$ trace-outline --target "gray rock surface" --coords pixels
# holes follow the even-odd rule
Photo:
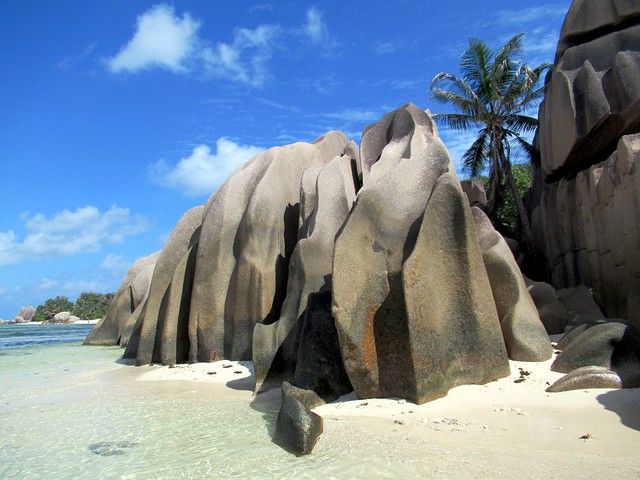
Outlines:
[[[19,311],[14,320],[15,323],[22,323],[31,322],[35,314],[35,308],[31,306],[21,307]]]
[[[162,328],[171,294],[172,281],[177,268],[189,250],[198,242],[202,220],[203,206],[199,206],[191,209],[185,213],[174,228],[168,239],[157,260],[151,281],[148,297],[133,329],[124,354],[124,358],[135,359],[139,366],[161,361],[161,342],[157,341],[162,336]]]
[[[476,206],[483,209],[487,206],[487,196],[482,179],[476,178],[475,179],[461,180],[460,182],[462,189],[468,200],[470,206]]]
[[[509,358],[513,360],[528,361],[543,361],[551,358],[552,351],[548,336],[542,323],[535,305],[528,291],[518,266],[507,244],[500,234],[496,232],[487,216],[478,207],[472,207],[473,216],[484,262],[491,286]]]
[[[126,330],[126,325],[136,308],[144,302],[148,293],[154,268],[161,252],[157,252],[151,255],[138,259],[128,270],[115,295],[106,314],[94,327],[84,341],[84,345],[127,345],[132,328]]]
[[[209,200],[205,208],[202,238],[198,251],[191,303],[189,327],[192,337],[192,360],[209,361],[221,358],[248,360],[252,358],[253,329],[257,323],[270,324],[279,319],[287,290],[289,262],[298,238],[301,181],[305,170],[314,167],[322,167],[351,147],[347,138],[340,132],[329,132],[311,144],[301,143],[271,149],[258,155],[233,174]]]
[[[310,409],[317,405],[313,401],[315,397],[312,392],[301,391],[284,382],[282,391],[283,395],[282,404],[277,418],[274,439],[275,443],[288,450],[299,455],[311,453],[323,431],[323,423],[322,418]]]
[[[594,300],[591,292],[586,286],[579,286],[577,287],[561,289],[556,291],[559,300],[564,304],[567,309],[568,315],[568,325],[575,326],[584,323],[602,320],[606,318],[604,314]]]
[[[568,312],[565,304],[560,301],[554,288],[549,284],[545,282],[538,282],[525,278],[527,288],[538,311],[539,316],[548,334],[559,334],[563,332],[568,323]]]
[[[567,373],[580,367],[595,366],[607,368],[616,372],[624,382],[625,378],[635,378],[640,372],[640,330],[630,324],[611,321],[595,325],[586,329],[568,343],[557,357],[551,367],[552,371]]]
[[[254,329],[253,350],[253,358],[256,375],[256,390],[260,389],[265,380],[272,384],[279,384],[283,379],[291,381],[297,361],[300,330],[304,321],[308,296],[322,292],[331,292],[331,278],[335,237],[348,215],[356,195],[350,162],[358,160],[346,155],[335,158],[321,169],[306,170],[316,175],[315,183],[305,181],[306,173],[303,177],[301,192],[301,218],[303,212],[312,211],[302,221],[303,226],[300,232],[300,239],[296,245],[290,260],[286,297],[282,306],[280,316],[275,323],[267,324],[257,324]],[[330,317],[330,304],[327,310]]]
[[[588,366],[575,369],[555,382],[545,390],[548,392],[561,392],[573,390],[595,388],[599,388],[618,389],[623,388],[623,383],[618,374],[608,368],[596,366]]]
[[[476,382],[508,374],[508,366],[488,285],[473,231],[469,234],[468,207],[457,178],[443,175],[454,170],[446,150],[438,137],[435,125],[427,113],[412,105],[406,105],[386,115],[376,124],[366,129],[360,146],[364,182],[351,213],[336,240],[333,268],[333,309],[345,369],[358,397],[398,396],[420,403],[443,395],[458,382],[469,380]],[[430,295],[445,293],[450,305],[459,300],[461,317],[457,319],[438,309]],[[487,362],[462,371],[475,347],[487,354]],[[462,283],[457,290],[440,275],[448,269],[444,265],[458,269]],[[433,280],[421,282],[417,271],[427,267],[433,269]],[[459,357],[452,353],[440,359],[439,354],[453,344],[460,348]],[[435,362],[432,371],[414,360],[423,356]],[[442,249],[450,241],[457,247],[447,255]],[[469,339],[465,333],[456,322],[468,322]],[[439,343],[443,344],[436,354],[428,351]],[[429,209],[429,197],[437,197]],[[475,291],[470,280],[479,282]],[[471,338],[480,342],[473,347]],[[464,251],[471,244],[475,250]]]
[[[534,176],[535,182],[529,204],[536,245],[545,261],[550,282],[557,288],[568,288],[583,285],[592,288],[595,299],[608,317],[626,318],[640,323],[640,251],[637,247],[640,240],[640,177],[636,165],[640,152],[640,2],[631,0],[590,1],[575,0],[564,22],[554,67],[547,78],[546,95],[539,112],[540,127],[537,138],[541,154],[541,164]]]

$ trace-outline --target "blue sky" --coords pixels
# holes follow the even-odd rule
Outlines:
[[[196,0],[178,3],[116,0],[31,0],[3,0],[0,4],[0,204],[0,318],[13,319],[21,305],[37,305],[58,294],[74,299],[81,291],[114,292],[132,261],[160,249],[175,223],[186,210],[205,201],[232,170],[262,149],[298,141],[310,141],[330,129],[339,129],[358,142],[364,126],[376,121],[382,114],[410,101],[434,112],[449,110],[428,98],[430,80],[441,71],[457,73],[458,59],[470,37],[479,37],[498,47],[514,34],[525,31],[525,60],[532,65],[552,61],[562,21],[571,2],[566,0],[531,2],[493,1],[378,1],[270,2]],[[456,162],[470,144],[474,134],[440,133]]]

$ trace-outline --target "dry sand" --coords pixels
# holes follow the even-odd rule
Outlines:
[[[470,478],[538,478],[541,474],[548,478],[640,478],[640,463],[637,456],[640,445],[640,389],[617,390],[595,389],[546,394],[545,388],[563,375],[549,371],[551,361],[537,363],[511,362],[511,375],[486,385],[453,388],[446,397],[421,405],[398,399],[373,399],[359,400],[352,394],[314,410],[324,418],[324,432],[313,454],[323,451],[323,442],[348,441],[349,436],[357,439],[374,438],[398,450],[398,455],[415,455],[414,451],[429,456],[429,478],[441,473],[443,478],[459,477]],[[171,395],[187,391],[192,395],[200,393],[209,396],[237,396],[249,401],[254,383],[252,362],[221,361],[172,367],[149,366],[136,369],[136,383],[161,394]],[[257,402],[269,403],[276,409],[280,398],[279,389],[258,396]]]

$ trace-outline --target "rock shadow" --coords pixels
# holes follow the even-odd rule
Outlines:
[[[607,410],[614,412],[618,415],[622,424],[637,431],[640,431],[640,413],[639,409],[640,403],[640,388],[624,389],[618,390],[612,390],[597,396],[598,402]]]

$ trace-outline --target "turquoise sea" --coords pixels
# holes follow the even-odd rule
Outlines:
[[[418,422],[406,424],[390,418],[324,416],[324,432],[312,455],[298,457],[279,448],[271,440],[279,405],[279,392],[275,391],[253,398],[250,391],[234,389],[233,383],[212,385],[187,381],[139,381],[140,374],[160,366],[132,367],[121,360],[122,348],[82,346],[81,341],[91,326],[0,326],[0,479],[36,480],[97,479],[147,480],[152,479],[341,479],[494,478],[534,479],[543,478],[621,479],[638,478],[638,469],[614,468],[617,460],[587,453],[607,438],[604,432],[594,431],[596,440],[589,444],[577,439],[586,430],[574,432],[576,451],[557,452],[553,446],[530,452],[517,441],[503,442],[499,439],[508,432],[478,429],[465,431],[464,421],[457,425],[455,407],[448,414],[451,425],[440,418],[437,428]],[[525,437],[545,417],[514,417],[532,426],[521,431]]]
[[[2,342],[0,350],[0,479],[7,479],[271,479],[318,479],[397,478],[431,478],[434,473],[423,455],[403,454],[404,443],[368,430],[367,419],[346,429],[327,428],[313,455],[297,457],[272,444],[271,438],[278,409],[278,396],[271,394],[271,400],[255,401],[249,392],[229,390],[228,398],[190,382],[140,382],[135,379],[142,368],[124,365],[120,359],[122,348],[82,346],[81,341],[91,326],[55,326],[41,327],[33,326],[1,326]],[[430,449],[421,448],[424,455]]]
[[[30,346],[63,343],[82,342],[89,332],[93,327],[93,325],[79,324],[49,324],[35,325],[37,324],[17,325],[6,324],[0,326],[0,354],[7,349],[30,347]]]

